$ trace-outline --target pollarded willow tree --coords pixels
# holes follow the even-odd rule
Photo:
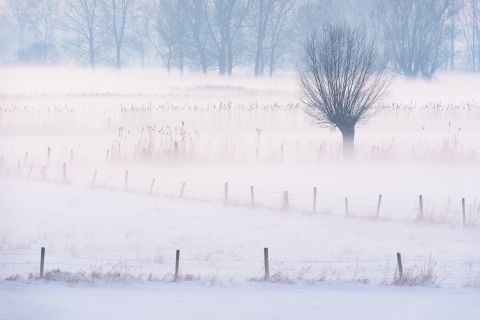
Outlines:
[[[355,128],[357,124],[366,120],[372,113],[372,107],[378,102],[385,92],[390,82],[389,78],[385,76],[385,60],[379,57],[376,53],[374,42],[366,39],[364,35],[351,29],[346,25],[326,25],[321,34],[312,33],[305,45],[305,66],[300,72],[300,81],[304,96],[305,111],[320,125],[333,125],[339,129],[343,137],[343,153],[345,158],[353,157],[354,145]]]

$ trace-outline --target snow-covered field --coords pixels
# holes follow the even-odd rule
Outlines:
[[[480,179],[480,96],[476,87],[480,79],[473,75],[445,74],[430,82],[395,79],[389,93],[370,121],[357,129],[355,161],[341,161],[341,135],[333,128],[319,128],[303,113],[295,75],[286,74],[273,78],[226,77],[190,75],[166,75],[158,70],[101,70],[4,68],[0,73],[0,278],[0,302],[4,319],[86,318],[114,303],[121,304],[137,294],[146,299],[135,298],[145,315],[160,313],[158,307],[148,306],[153,299],[170,299],[175,303],[163,303],[165,316],[183,308],[183,318],[192,318],[188,306],[197,305],[199,318],[208,316],[219,298],[223,302],[218,319],[232,309],[231,318],[291,318],[292,314],[305,319],[334,314],[347,319],[355,315],[383,319],[408,314],[408,318],[477,318],[480,277],[480,199],[477,192]],[[398,283],[396,252],[403,254],[404,284],[426,285],[430,288],[388,287]],[[261,283],[264,274],[263,247],[269,247],[272,285]],[[38,281],[40,247],[46,247],[47,281]],[[176,249],[180,249],[180,279],[193,282],[171,283]],[[98,304],[86,312],[82,303],[69,303],[79,297]],[[126,305],[115,312],[127,319],[132,310]],[[423,197],[423,219],[419,220],[419,194]],[[70,307],[57,308],[53,301],[58,298]],[[23,300],[30,302],[22,312],[15,314]],[[317,192],[315,212],[313,208],[313,187]],[[245,313],[232,303],[246,304]],[[462,197],[465,201],[465,226],[462,214]],[[341,303],[355,299],[350,309]],[[288,191],[288,209],[283,199]],[[383,198],[378,210],[378,194]],[[229,189],[225,200],[225,182]]]
[[[0,298],[0,319],[74,320],[82,319],[188,319],[362,319],[381,320],[385,319],[398,320],[403,319],[418,320],[429,319],[448,320],[453,319],[474,320],[478,319],[480,293],[479,289],[463,288],[452,289],[436,288],[373,287],[358,284],[309,286],[305,285],[252,284],[246,285],[224,285],[208,286],[190,283],[172,284],[120,284],[105,286],[85,286],[67,287],[62,284],[42,283],[27,284],[19,283],[1,283]]]
[[[181,250],[180,273],[185,277],[210,282],[244,282],[262,280],[264,275],[263,248],[269,246],[270,270],[273,281],[290,283],[297,281],[315,283],[330,280],[361,282],[379,284],[392,284],[396,276],[396,252],[401,252],[404,258],[405,274],[411,273],[412,281],[448,286],[478,286],[480,278],[480,258],[478,251],[480,236],[477,227],[424,223],[414,223],[356,218],[332,215],[248,208],[196,201],[107,190],[93,190],[85,187],[65,186],[23,181],[3,180],[0,184],[2,199],[0,206],[3,221],[1,229],[2,274],[4,278],[18,274],[25,276],[38,273],[39,247],[46,247],[46,269],[51,270],[59,269],[71,274],[51,274],[54,279],[68,278],[69,283],[84,279],[80,271],[92,272],[125,279],[132,277],[156,281],[170,281],[174,270],[176,248]]]

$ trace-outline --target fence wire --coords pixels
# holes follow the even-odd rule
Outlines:
[[[399,278],[398,261],[392,258],[367,259],[363,258],[313,259],[281,259],[271,256],[268,260],[269,267],[268,271],[274,281],[356,281],[375,284],[396,283]],[[88,257],[70,256],[47,252],[45,259],[45,269],[49,278],[55,280],[58,276],[70,278],[85,274],[98,278],[115,275],[120,278],[133,277],[144,279],[166,279],[174,274],[176,259],[125,259],[121,257]],[[436,259],[429,257],[421,259],[404,259],[402,265],[404,278],[416,285],[480,286],[480,257],[471,257],[463,259]],[[179,259],[180,275],[194,279],[209,279],[213,277],[219,281],[231,279],[242,281],[255,281],[263,278],[265,271],[265,259],[219,257],[202,259],[187,257]],[[38,278],[40,265],[40,253],[15,251],[0,252],[0,276],[4,279],[29,278]]]

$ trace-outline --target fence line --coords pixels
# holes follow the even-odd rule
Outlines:
[[[174,274],[174,281],[180,280],[185,276],[190,276],[198,272],[197,278],[201,279],[205,274],[202,270],[215,271],[214,275],[221,276],[231,270],[235,276],[246,271],[242,279],[250,281],[255,279],[260,280],[259,275],[263,272],[263,281],[287,281],[317,279],[328,280],[328,276],[334,280],[349,281],[349,280],[398,284],[419,285],[433,285],[439,280],[447,284],[466,285],[480,285],[480,257],[473,257],[465,259],[452,259],[436,260],[431,257],[427,259],[405,259],[400,253],[394,254],[390,258],[376,259],[280,259],[269,254],[268,248],[264,248],[263,259],[232,259],[210,258],[206,259],[190,258],[180,258],[180,250],[175,251],[177,256],[157,262],[153,260],[137,259],[70,257],[53,254],[49,254],[42,246],[40,255],[41,259],[34,261],[8,261],[0,260],[0,268],[11,266],[28,266],[28,271],[23,273],[34,278],[55,277],[55,273],[64,272],[72,267],[79,267],[75,272],[82,272],[101,273],[104,268],[118,274],[121,270],[128,275],[139,275],[158,276],[158,271],[162,269],[164,278]],[[4,276],[8,279],[23,275],[17,268],[10,273],[1,271],[0,275]],[[0,257],[26,257],[25,253],[0,252]],[[105,263],[110,260],[114,263]],[[31,253],[30,256],[39,255]]]
[[[310,193],[287,190],[279,191],[272,191],[254,186],[247,186],[243,188],[226,182],[220,186],[194,184],[178,181],[176,187],[170,189],[178,189],[178,192],[160,192],[158,188],[159,182],[155,183],[155,176],[146,180],[144,190],[130,186],[128,180],[133,175],[126,170],[118,176],[124,175],[124,186],[98,185],[98,169],[94,169],[94,179],[88,177],[86,187],[121,191],[152,196],[172,197],[211,202],[221,202],[226,205],[233,206],[243,206],[251,208],[261,208],[285,211],[289,210],[314,213],[329,211],[336,206],[338,215],[341,203],[345,202],[345,210],[348,217],[360,217],[387,220],[435,220],[431,213],[426,209],[435,205],[425,201],[424,195],[419,195],[417,200],[404,200],[390,199],[385,194],[375,195],[371,197],[352,197],[318,192],[317,186],[312,186]],[[448,219],[436,219],[452,222],[453,217],[448,217],[448,215],[458,210],[459,216],[454,219],[464,226],[473,226],[480,218],[480,205],[476,199],[470,203],[471,207],[466,206],[467,200],[463,197],[458,200],[457,208],[452,208],[452,203],[450,199],[444,205],[446,212],[440,217]],[[74,184],[68,178],[67,164],[63,163],[57,171],[58,179],[51,179],[46,172],[46,166],[40,167],[40,181],[68,185]],[[385,212],[393,211],[408,210],[411,219],[392,219],[391,214],[386,217]],[[215,197],[207,196],[193,196],[190,191],[208,190],[213,191]],[[9,165],[2,175],[6,177],[23,178],[21,171],[17,174],[12,173]],[[262,194],[276,197],[279,205],[273,205],[272,201],[262,202]],[[322,201],[322,197],[335,199],[331,201]],[[472,214],[473,206],[475,206],[476,215]],[[244,199],[239,200],[238,195],[244,195]],[[359,216],[358,211],[365,212]],[[28,179],[32,179],[29,172]],[[305,203],[311,203],[307,207]]]

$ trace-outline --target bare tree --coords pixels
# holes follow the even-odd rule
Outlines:
[[[58,17],[57,12],[58,4],[58,0],[39,0],[28,5],[30,15],[29,19],[30,39],[24,39],[25,42],[23,48],[19,53],[19,59],[25,62],[36,63],[44,63],[51,59],[53,55],[54,41],[54,31],[57,27],[57,21]]]
[[[277,59],[279,55],[279,51],[278,49],[281,43],[285,28],[287,19],[289,14],[292,10],[296,2],[292,0],[279,0],[275,2],[271,15],[270,28],[269,36],[270,40],[269,41],[270,45],[269,47],[270,51],[269,60],[269,75],[272,76],[274,71],[274,67]]]
[[[266,53],[269,49],[269,63],[270,75],[272,75],[275,62],[278,54],[277,50],[280,43],[281,37],[285,27],[288,14],[292,9],[295,3],[293,0],[252,0],[254,17],[255,45],[255,59],[254,74],[257,76],[263,74],[266,60]],[[269,43],[265,46],[265,40]]]
[[[389,79],[384,75],[385,65],[384,60],[377,57],[374,43],[366,40],[364,35],[352,30],[347,25],[326,25],[320,37],[315,32],[310,36],[305,46],[305,67],[300,73],[300,81],[304,96],[305,111],[319,124],[333,125],[339,129],[343,137],[343,153],[345,158],[353,157],[355,128],[358,123],[367,119],[373,106],[379,101],[390,83]]]
[[[181,0],[183,10],[186,16],[186,20],[194,51],[198,58],[200,67],[203,73],[207,73],[208,69],[207,52],[207,39],[208,37],[206,23],[207,22],[205,17],[207,4],[206,0]]]
[[[220,74],[232,74],[234,54],[234,42],[238,37],[244,21],[249,11],[250,1],[224,0],[212,0],[212,3],[207,3],[206,10],[207,26],[217,52],[219,71]]]
[[[478,5],[477,0],[472,0],[471,2],[472,22],[472,46],[471,44],[472,50],[472,68],[474,72],[476,68],[475,66],[476,54],[478,44],[476,44],[477,37],[479,37],[478,16],[479,18],[478,9]]]
[[[150,42],[151,37],[150,30],[151,20],[156,20],[152,8],[152,4],[146,0],[138,0],[133,3],[132,10],[132,22],[130,25],[129,23],[131,36],[126,39],[133,51],[139,54],[141,68],[145,66],[146,60],[151,47]]]
[[[302,54],[304,42],[312,30],[320,30],[324,24],[346,21],[353,28],[361,31],[368,38],[378,38],[378,48],[389,60],[389,65],[395,71],[411,77],[420,76],[431,78],[438,69],[456,69],[480,70],[480,0],[246,0],[0,0],[0,61],[6,62],[43,63],[51,61],[64,62],[75,60],[91,65],[106,64],[120,67],[124,64],[164,63],[167,68],[191,67],[204,73],[214,68],[222,74],[231,74],[234,67],[240,65],[251,68],[255,75],[272,74],[278,69],[295,66]]]
[[[263,74],[262,61],[263,58],[264,42],[267,32],[269,17],[271,13],[274,0],[257,0],[253,2],[253,7],[255,14],[255,21],[256,41],[255,58],[254,75],[257,76]]]
[[[381,6],[384,10],[381,16],[384,24],[385,44],[391,54],[391,58],[394,63],[395,68],[406,76],[415,77],[420,73],[427,78],[431,78],[439,67],[448,60],[448,51],[446,47],[448,38],[448,22],[453,11],[451,8],[453,3],[449,0],[404,0],[400,1],[396,0],[390,0],[386,2],[381,1]]]
[[[475,58],[476,51],[478,51],[479,65],[480,63],[480,48],[475,49],[475,47],[480,47],[479,42],[480,44],[480,38],[479,21],[478,21],[480,17],[479,11],[478,13],[479,8],[477,0],[472,0],[471,4],[472,10],[472,48],[473,48],[472,52],[473,70],[475,70],[475,62],[476,56]],[[475,46],[475,42],[477,43]]]
[[[95,66],[97,58],[97,54],[100,44],[98,40],[101,24],[99,9],[99,0],[68,0],[64,12],[67,27],[74,37],[69,43],[68,47],[79,57],[87,61],[91,68]]]
[[[110,25],[111,35],[113,41],[115,49],[115,64],[116,68],[121,68],[122,64],[121,58],[122,48],[124,44],[125,40],[125,33],[126,27],[125,27],[131,11],[131,4],[132,0],[105,0],[106,14]]]
[[[458,16],[462,9],[463,5],[462,1],[456,0],[449,0],[449,11],[450,9],[449,18],[449,24],[448,28],[449,38],[449,55],[448,53],[449,60],[448,65],[450,70],[455,70],[455,62],[456,48],[455,43],[457,38],[458,32],[457,28],[458,22]]]
[[[35,13],[35,25],[38,32],[42,41],[46,44],[49,49],[53,46],[53,34],[57,17],[57,13],[59,2],[58,0],[39,0],[37,5]]]
[[[464,5],[459,15],[461,33],[462,33],[464,42],[466,47],[467,58],[468,67],[471,71],[475,71],[480,70],[479,66],[480,62],[480,8],[478,4],[478,0],[465,0]],[[478,65],[477,62],[477,54],[478,56]]]
[[[186,17],[185,13],[182,9],[182,3],[176,0],[159,0],[157,5],[155,29],[157,38],[152,40],[152,45],[155,49],[169,72],[172,66],[174,61],[176,61],[180,72],[183,72],[185,63],[187,30],[186,25]]]
[[[5,4],[5,8],[3,14],[7,17],[7,21],[9,21],[14,27],[17,34],[17,46],[18,50],[17,53],[20,57],[25,49],[25,42],[26,34],[27,30],[31,27],[33,16],[33,12],[35,8],[35,1],[31,0],[7,0]]]

